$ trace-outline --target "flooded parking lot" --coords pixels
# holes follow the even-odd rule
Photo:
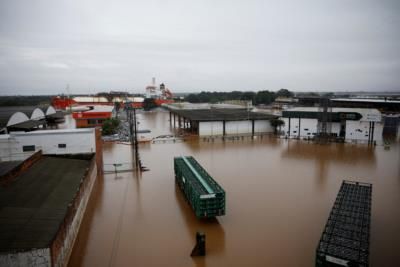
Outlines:
[[[313,266],[316,247],[341,183],[343,179],[373,183],[370,254],[370,266],[393,266],[400,262],[399,246],[400,242],[400,151],[398,143],[386,151],[382,146],[372,147],[361,145],[338,144],[318,145],[304,141],[277,139],[273,136],[264,138],[225,141],[217,140],[213,142],[201,138],[183,142],[162,142],[140,145],[140,153],[143,164],[151,170],[139,176],[129,172],[106,174],[97,181],[70,260],[69,266],[305,266]],[[193,155],[226,191],[226,215],[213,220],[202,221],[197,219],[174,182],[173,156]],[[152,129],[152,136],[171,134],[168,112],[153,112],[139,115],[140,129]],[[131,162],[131,146],[106,142],[104,146],[104,164]],[[207,235],[207,256],[202,258],[191,258],[190,253],[195,243],[195,234],[199,229]]]

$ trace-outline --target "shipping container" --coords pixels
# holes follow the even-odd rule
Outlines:
[[[192,156],[183,156],[181,157],[175,157],[174,160],[175,180],[178,186],[182,191],[195,213],[196,217],[201,218],[212,218],[212,217],[225,215],[225,192],[222,188],[202,167]]]
[[[318,246],[316,254],[316,267],[328,266],[330,267],[337,266],[348,266],[369,267],[369,241],[370,229],[371,203],[372,185],[370,184],[347,181],[343,181],[335,202],[330,214]]]

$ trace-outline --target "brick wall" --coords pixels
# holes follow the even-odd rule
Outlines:
[[[78,191],[73,201],[69,207],[63,222],[50,246],[50,251],[52,266],[66,266],[73,248],[74,243],[79,231],[80,225],[84,215],[92,190],[92,189],[97,177],[97,166],[95,158],[94,158],[82,181]]]
[[[6,186],[12,182],[16,177],[26,170],[36,162],[42,157],[42,152],[43,151],[39,150],[14,168],[9,172],[2,176],[0,176],[0,186]]]

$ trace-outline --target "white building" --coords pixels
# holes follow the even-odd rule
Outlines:
[[[170,108],[170,121],[174,128],[178,128],[200,136],[227,136],[260,135],[272,133],[274,132],[274,128],[271,124],[271,120],[277,117],[265,113],[253,112],[243,109],[174,109]]]
[[[327,116],[326,133],[333,137],[341,138],[347,142],[382,142],[382,137],[383,126],[381,113],[376,109],[346,108],[332,108]],[[291,138],[313,138],[323,131],[323,112],[317,107],[296,107],[282,112],[282,120],[284,121],[284,125],[281,130],[281,135]]]
[[[30,132],[13,132],[9,134],[0,135],[0,161],[24,160],[25,159],[37,151],[41,150],[44,155],[48,154],[52,155],[57,154],[71,154],[96,153],[96,143],[95,128],[88,128],[86,129],[47,130],[41,130]]]

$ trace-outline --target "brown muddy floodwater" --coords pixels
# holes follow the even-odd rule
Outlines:
[[[380,146],[370,148],[363,145],[338,144],[318,145],[304,141],[277,139],[271,136],[252,140],[221,141],[209,142],[200,139],[178,143],[165,143],[140,145],[140,152],[143,164],[151,170],[138,177],[130,172],[103,175],[96,184],[70,260],[69,266],[290,266],[309,267],[314,265],[316,247],[343,179],[373,183],[370,252],[370,266],[400,266],[400,154],[399,143],[386,150]],[[227,202],[227,215],[210,221],[202,221],[197,219],[174,182],[173,156],[193,155],[202,165],[226,190]],[[168,112],[155,112],[140,115],[140,129],[151,129],[154,136],[171,133]],[[131,161],[130,145],[108,143],[104,145],[104,162],[108,164]],[[206,235],[207,256],[191,259],[190,253],[195,243],[195,234],[197,230],[205,231]]]

